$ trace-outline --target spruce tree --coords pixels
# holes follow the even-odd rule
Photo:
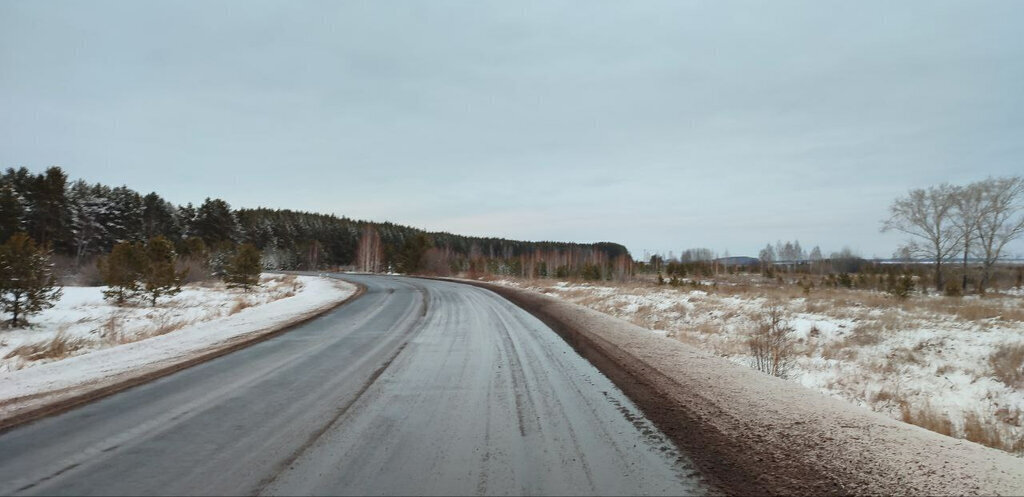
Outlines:
[[[34,314],[53,306],[62,294],[61,288],[57,286],[51,268],[48,251],[40,247],[26,233],[20,232],[11,236],[7,242],[0,246],[0,311],[11,314],[11,326],[18,326],[19,321],[24,324],[24,316]]]
[[[157,236],[150,239],[146,246],[146,257],[148,261],[147,270],[144,276],[144,289],[151,301],[151,305],[155,306],[158,298],[162,296],[173,296],[181,291],[181,284],[188,270],[176,271],[177,255],[174,250],[173,244],[163,236]]]
[[[261,255],[259,250],[251,244],[243,244],[238,247],[226,266],[224,275],[223,277],[229,288],[243,288],[247,293],[251,287],[258,284],[260,272],[262,268],[261,263]]]
[[[143,292],[142,282],[149,269],[149,262],[144,245],[139,243],[123,242],[114,246],[110,254],[98,262],[98,267],[104,282],[109,288],[103,292],[104,297],[118,305],[122,305],[139,295]]]

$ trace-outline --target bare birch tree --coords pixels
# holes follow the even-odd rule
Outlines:
[[[905,246],[913,255],[930,259],[934,267],[935,286],[939,291],[943,291],[943,262],[960,250],[964,235],[953,222],[953,214],[958,188],[944,183],[936,187],[911,190],[906,197],[896,199],[890,207],[891,218],[883,222],[882,232],[893,230],[907,234],[914,238]]]
[[[984,183],[973,183],[967,186],[957,189],[954,196],[954,207],[952,211],[952,221],[961,234],[963,255],[962,262],[962,291],[966,293],[968,281],[968,265],[969,255],[977,238],[984,213],[982,208],[984,187]]]
[[[819,274],[823,273],[823,269],[824,265],[822,262],[823,260],[823,256],[819,246],[815,246],[811,251],[808,257],[813,271],[816,267]]]
[[[375,273],[381,272],[383,268],[383,261],[384,257],[382,240],[377,230],[368,225],[363,228],[357,249],[357,262],[360,271]]]
[[[992,268],[998,261],[1006,245],[1024,234],[1024,181],[1022,177],[1011,177],[1007,178],[991,178],[977,184],[981,194],[981,212],[977,235],[979,243],[974,251],[975,256],[981,259],[982,270],[981,289],[985,288],[990,280]]]

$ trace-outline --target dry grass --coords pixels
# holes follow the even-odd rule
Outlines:
[[[1006,428],[1009,423],[997,418],[987,419],[973,411],[964,412],[964,422],[961,430],[956,429],[948,414],[938,411],[926,403],[923,407],[914,410],[906,400],[887,392],[880,392],[876,399],[880,402],[888,401],[899,404],[903,421],[948,436],[966,439],[979,444],[1017,454],[1024,453],[1024,436],[1015,434],[1013,430]],[[1020,412],[1016,414],[1018,421]]]
[[[54,360],[66,358],[78,350],[85,346],[85,340],[78,338],[70,338],[62,328],[54,337],[49,340],[20,346],[10,351],[3,359],[21,358],[25,361]]]
[[[192,321],[174,321],[171,316],[165,314],[157,318],[154,322],[154,327],[147,331],[144,335],[137,338],[139,340],[150,337],[163,335],[180,329],[189,324],[192,324]]]
[[[789,300],[805,297],[803,312],[814,313],[829,313],[838,307],[858,307],[870,309],[900,309],[910,313],[931,312],[971,321],[994,319],[1009,321],[1024,322],[1024,306],[1016,305],[1005,305],[1000,298],[923,298],[915,296],[902,301],[880,291],[860,289],[821,287],[814,288],[805,294],[800,286],[790,283],[779,283],[774,280],[747,277],[742,279],[721,278],[717,287],[706,287],[702,289],[713,288],[716,294],[749,298],[758,297]]]
[[[950,316],[969,321],[979,321],[991,319],[996,319],[1007,322],[1024,322],[1024,309],[1019,305],[1005,305],[1005,300],[997,298],[910,298],[903,304],[908,311],[929,312]]]
[[[950,405],[945,392],[952,384],[946,375],[992,376],[1013,389],[1024,389],[1024,341],[1000,346],[987,331],[1019,327],[1024,321],[1024,299],[1003,295],[956,297],[923,296],[917,293],[903,300],[877,290],[824,287],[814,278],[815,288],[757,277],[720,278],[717,285],[702,285],[698,294],[693,286],[657,286],[650,281],[630,285],[597,283],[563,286],[547,281],[523,281],[521,286],[538,287],[565,300],[617,316],[646,328],[666,330],[669,337],[728,358],[749,357],[751,352],[743,332],[752,329],[761,313],[774,301],[799,320],[807,338],[801,335],[790,351],[800,356],[799,366],[822,369],[818,357],[834,362],[823,367],[843,374],[821,378],[821,388],[935,432],[966,439],[1011,452],[1024,453],[1023,414],[997,396],[976,399],[978,404],[967,408]],[[973,355],[980,348],[980,358],[961,364],[962,354]],[[960,347],[962,337],[965,350],[945,354]],[[630,300],[639,303],[635,308],[624,304]]]
[[[974,411],[965,412],[964,425],[964,437],[965,439],[991,447],[1001,448],[1005,445],[999,430],[995,428],[992,424],[986,424],[982,423],[980,416]]]
[[[902,400],[899,394],[890,390],[883,388],[869,396],[869,400],[872,404],[879,405],[899,405]]]
[[[104,345],[111,346],[126,343],[133,341],[130,335],[123,333],[120,325],[121,317],[116,313],[112,313],[100,327],[101,335]]]
[[[824,359],[851,361],[858,357],[858,348],[867,347],[878,344],[882,341],[882,328],[872,323],[864,323],[853,329],[851,333],[840,339],[827,342],[822,348],[821,354]]]
[[[236,314],[241,311],[252,306],[252,304],[243,296],[238,296],[233,302],[227,313],[228,316]]]
[[[805,313],[814,314],[824,314],[835,308],[834,304],[823,299],[806,299],[803,304],[801,311]]]
[[[994,377],[1010,387],[1020,389],[1024,388],[1024,343],[1017,344],[1007,344],[1003,345],[990,356],[989,361]]]
[[[903,421],[948,436],[955,436],[953,425],[948,414],[940,412],[936,410],[926,403],[925,405],[917,409],[912,408],[907,402],[903,401],[899,403]]]
[[[297,276],[291,274],[275,277],[266,282],[273,295],[274,299],[292,297],[302,288],[302,284],[298,280]]]

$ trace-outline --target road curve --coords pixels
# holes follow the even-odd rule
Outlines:
[[[366,294],[343,307],[273,339],[62,414],[0,433],[0,494],[132,494],[136,495],[251,494],[700,494],[707,491],[690,464],[615,386],[537,319],[488,290],[447,282],[393,277],[346,275],[342,278],[367,286]]]

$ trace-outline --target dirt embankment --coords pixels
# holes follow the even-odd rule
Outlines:
[[[970,442],[943,436],[810,391],[796,384],[762,374],[598,312],[533,292],[474,282],[501,295],[540,318],[619,386],[679,447],[688,453],[710,482],[726,494],[747,495],[757,494],[1024,495],[1024,459]]]

